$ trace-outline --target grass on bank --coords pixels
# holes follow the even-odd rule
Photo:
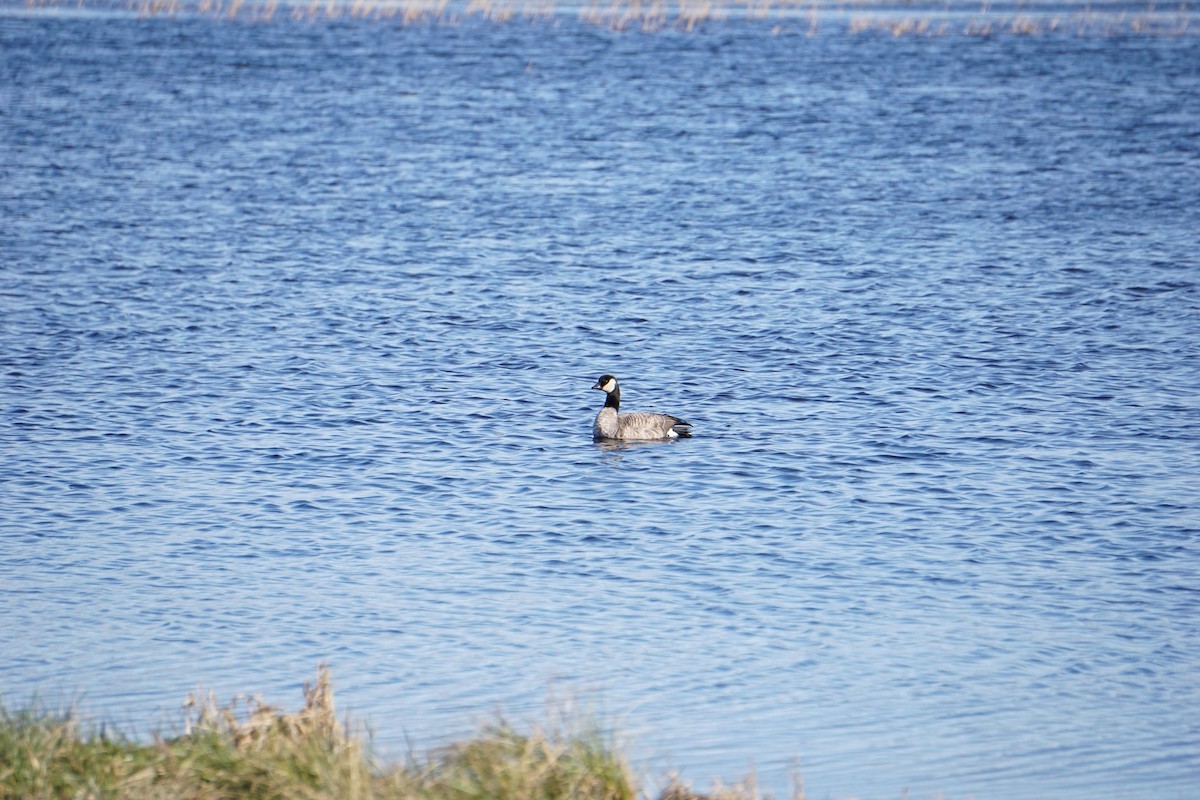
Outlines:
[[[350,731],[337,720],[328,670],[321,668],[313,685],[305,684],[305,707],[292,715],[254,699],[219,707],[211,696],[201,702],[190,697],[184,733],[145,744],[116,734],[85,729],[73,714],[54,714],[35,709],[12,712],[0,707],[0,800],[471,800],[631,800],[644,796],[624,757],[597,727],[559,725],[522,732],[501,721],[481,730],[475,737],[393,765],[376,764],[361,734]],[[718,800],[750,800],[758,795],[753,789],[717,787],[708,796]],[[659,800],[698,800],[703,797],[673,779]]]

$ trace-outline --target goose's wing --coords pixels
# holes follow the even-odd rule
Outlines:
[[[690,424],[674,416],[647,412],[627,412],[619,415],[619,436],[623,439],[655,439],[690,435],[688,429]]]

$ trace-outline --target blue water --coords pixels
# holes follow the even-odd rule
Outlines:
[[[652,785],[672,767],[699,786],[755,771],[763,788],[785,795],[797,770],[810,798],[1192,798],[1200,777],[1200,36],[1112,35],[902,37],[733,21],[652,35],[559,19],[412,25],[356,20],[270,21],[9,10],[0,16],[0,691],[11,704],[38,694],[74,698],[89,715],[150,735],[197,686],[298,706],[301,681],[328,660],[342,710],[370,723],[386,756],[461,736],[497,709],[519,720],[541,720],[548,693],[600,708]],[[592,444],[589,425],[603,398],[588,388],[605,371],[621,378],[625,408],[672,412],[694,423],[694,439],[622,448]]]

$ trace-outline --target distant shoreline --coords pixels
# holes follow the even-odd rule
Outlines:
[[[906,3],[889,0],[321,0],[0,0],[0,16],[54,14],[66,16],[133,15],[144,17],[206,17],[257,22],[350,19],[396,21],[407,24],[463,24],[473,21],[499,23],[576,18],[588,24],[620,31],[695,30],[703,26],[732,21],[764,23],[773,34],[788,33],[814,36],[824,32],[881,33],[894,36],[997,35],[1200,35],[1200,15],[1186,4],[1177,3],[1063,0],[990,2],[986,0]]]

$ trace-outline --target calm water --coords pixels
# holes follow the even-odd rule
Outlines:
[[[783,793],[797,764],[810,797],[1193,798],[1200,771],[1200,36],[893,37],[729,22],[694,33],[617,33],[574,20],[413,26],[365,21],[245,22],[26,12],[13,6],[0,17],[0,347],[4,417],[0,435],[0,691],[13,703],[39,693],[76,698],[95,717],[139,727],[172,723],[188,690],[251,691],[293,708],[319,660],[331,663],[342,709],[371,722],[385,754],[463,734],[493,709],[537,721],[549,692],[582,698],[630,736],[633,759],[653,776],[672,766],[699,783],[756,770],[764,787]],[[626,408],[675,412],[696,425],[694,440],[619,449],[589,441],[602,371],[622,378]]]

